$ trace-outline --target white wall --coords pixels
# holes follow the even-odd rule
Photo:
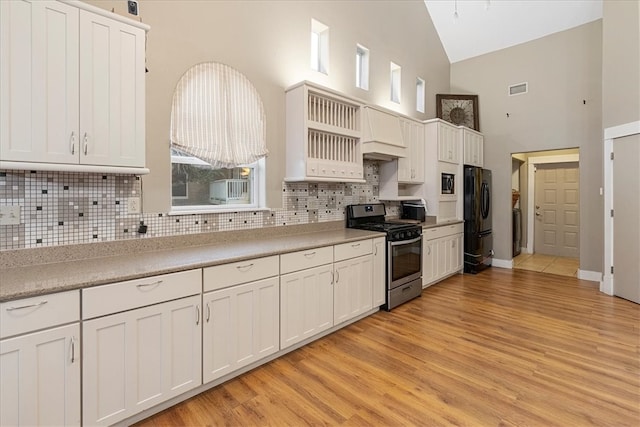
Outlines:
[[[140,0],[140,8],[142,20],[151,26],[147,47],[147,156],[151,175],[143,177],[144,208],[146,212],[168,212],[170,204],[169,125],[171,99],[175,85],[183,73],[194,64],[206,61],[223,62],[237,69],[250,79],[263,99],[267,120],[267,146],[270,152],[267,162],[267,205],[281,208],[282,181],[284,177],[285,88],[302,80],[310,80],[372,103],[381,105],[420,119],[435,117],[435,94],[449,91],[449,63],[422,1],[365,0],[359,1],[295,1],[255,0],[245,1],[223,0],[210,1],[172,0],[160,1]],[[310,31],[311,17],[330,27],[329,76],[310,71]],[[371,50],[370,88],[368,92],[355,88],[355,56],[356,42]],[[389,61],[402,65],[402,104],[389,103]],[[415,113],[415,83],[417,76],[426,80],[426,114]],[[93,4],[126,15],[126,2],[122,0],[89,0]]]
[[[511,153],[578,147],[580,151],[581,270],[602,271],[603,231],[603,202],[598,190],[602,185],[602,21],[596,21],[579,27],[516,46],[451,65],[451,91],[456,92],[478,93],[480,127],[485,136],[485,168],[493,170],[494,204],[494,247],[497,259],[511,259]],[[529,82],[529,93],[511,97],[507,95],[507,86],[522,82]]]

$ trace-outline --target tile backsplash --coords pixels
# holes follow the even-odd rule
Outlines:
[[[345,183],[283,183],[283,208],[246,212],[169,215],[165,213],[153,213],[131,214],[127,212],[128,198],[141,197],[141,178],[130,175],[0,170],[0,206],[13,205],[22,205],[20,225],[0,225],[0,250],[30,248],[153,237],[169,236],[256,228],[344,220],[345,205],[378,201],[378,162],[364,161],[366,183],[359,184]],[[398,205],[388,203],[387,212],[391,215],[397,214]],[[147,231],[144,235],[137,232],[141,223],[147,226]]]

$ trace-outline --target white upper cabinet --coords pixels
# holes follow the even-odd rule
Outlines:
[[[438,152],[438,160],[445,162],[457,164],[461,162],[461,153],[462,149],[460,145],[460,128],[443,121],[436,121],[437,130]]]
[[[425,148],[424,127],[422,123],[407,119],[401,118],[400,122],[402,134],[407,151],[407,157],[402,158],[398,158],[398,183],[420,184],[424,182],[424,152]]]
[[[364,182],[361,136],[361,104],[326,89],[304,82],[288,89],[286,93],[286,174],[285,181],[322,181],[345,182]]]
[[[483,151],[483,145],[484,138],[482,134],[473,130],[463,127],[463,140],[464,160],[464,164],[467,165],[482,167],[484,166]]]
[[[79,9],[64,3],[37,1],[1,1],[0,6],[1,33],[0,38],[0,53],[1,67],[0,78],[2,94],[0,108],[1,131],[0,161],[10,160],[24,162],[77,163],[79,159],[79,84],[79,54],[78,49],[79,27]]]
[[[106,171],[133,173],[146,173],[145,164],[145,31],[148,27],[108,13],[81,3],[67,4],[60,1],[0,1],[1,36],[0,47],[1,68],[0,84],[3,95],[0,106],[0,168],[71,171]]]
[[[85,164],[138,167],[145,167],[145,63],[145,31],[141,29],[86,11],[80,11],[80,135],[81,139],[80,162]]]

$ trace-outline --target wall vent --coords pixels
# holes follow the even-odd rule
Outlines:
[[[508,91],[509,96],[524,94],[528,92],[528,84],[529,83],[525,82],[524,83],[514,84],[515,85],[510,85]]]

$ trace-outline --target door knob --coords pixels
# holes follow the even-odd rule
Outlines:
[[[534,214],[537,216],[541,216],[541,213],[537,212]]]
[[[537,205],[536,204],[535,208],[538,209],[541,207]]]

